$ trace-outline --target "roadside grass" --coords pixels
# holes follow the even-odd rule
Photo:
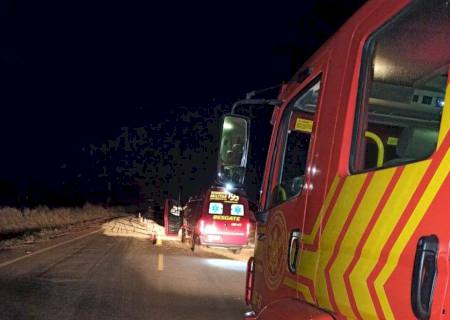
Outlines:
[[[120,215],[117,210],[106,209],[102,207],[87,204],[81,208],[57,208],[53,209],[43,206],[32,209],[25,209],[22,211],[15,208],[8,207],[0,208],[0,240],[4,240],[19,237],[23,239],[36,237],[41,238],[49,234],[53,234],[57,231],[75,225],[94,220],[112,218]]]

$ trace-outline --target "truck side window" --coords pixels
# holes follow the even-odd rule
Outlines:
[[[305,181],[305,177],[306,165],[315,111],[319,94],[320,86],[320,80],[315,80],[312,85],[297,97],[293,101],[286,109],[282,121],[281,131],[279,135],[280,142],[283,141],[282,146],[282,152],[283,156],[282,167],[278,169],[280,173],[278,183],[272,192],[271,205],[278,204],[297,195],[302,191]]]
[[[408,9],[372,35],[367,42],[361,67],[361,87],[359,92],[350,165],[352,172],[368,171],[379,168],[396,166],[429,158],[436,148],[448,77],[450,54],[450,36],[449,7],[444,0],[415,1]]]

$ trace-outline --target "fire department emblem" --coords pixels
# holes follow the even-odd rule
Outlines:
[[[270,216],[269,219],[266,230],[266,234],[264,256],[264,277],[266,284],[269,289],[274,290],[279,286],[283,277],[287,256],[287,228],[285,219],[281,211],[277,211]]]

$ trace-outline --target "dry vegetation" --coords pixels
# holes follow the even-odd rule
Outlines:
[[[113,211],[99,206],[86,205],[81,208],[62,208],[50,209],[46,207],[38,207],[34,209],[26,209],[22,211],[17,209],[8,207],[0,208],[0,236],[15,235],[19,235],[47,230],[57,229],[84,222],[102,218],[107,218],[119,215]]]

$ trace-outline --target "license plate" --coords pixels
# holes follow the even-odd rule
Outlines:
[[[219,235],[208,235],[207,237],[207,241],[210,242],[217,241],[221,241],[221,236]]]

